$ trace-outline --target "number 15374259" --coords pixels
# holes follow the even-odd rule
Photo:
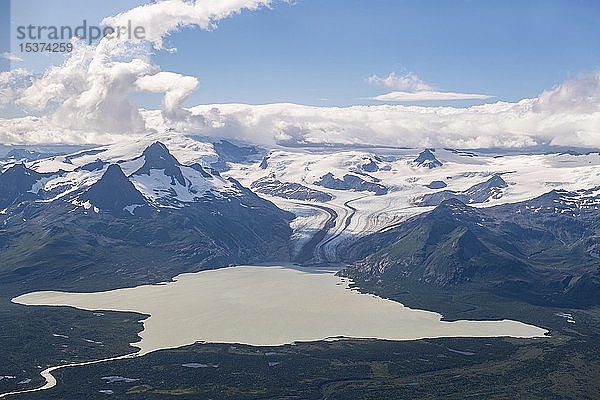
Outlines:
[[[31,43],[27,42],[28,43],[19,43],[19,48],[20,52],[25,53],[38,53],[42,52],[59,53],[65,53],[73,51],[73,44],[69,42],[35,42]]]

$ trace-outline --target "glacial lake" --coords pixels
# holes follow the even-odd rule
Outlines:
[[[336,277],[334,271],[318,271],[288,265],[278,266],[240,266],[180,275],[168,283],[92,293],[36,292],[13,298],[14,303],[33,306],[69,306],[84,310],[97,311],[107,310],[136,312],[151,315],[144,322],[144,329],[140,334],[141,340],[133,345],[140,348],[140,355],[161,349],[180,347],[198,342],[235,343],[259,346],[272,346],[307,341],[330,340],[338,338],[373,338],[395,340],[410,340],[445,337],[496,337],[505,336],[523,338],[543,337],[547,330],[512,320],[492,321],[467,321],[443,322],[440,314],[406,307],[399,303],[351,290],[347,279]]]

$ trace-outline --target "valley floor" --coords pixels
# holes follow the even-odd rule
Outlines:
[[[549,328],[552,337],[542,339],[474,338],[458,338],[398,342],[367,340],[344,340],[333,342],[320,342],[271,347],[256,347],[240,345],[198,344],[177,349],[158,351],[138,358],[60,370],[55,374],[60,384],[51,390],[14,397],[28,399],[101,399],[106,398],[131,399],[175,398],[250,399],[393,399],[476,398],[503,399],[525,398],[532,399],[592,399],[600,397],[600,310],[568,310],[539,307],[500,299],[482,297],[476,293],[458,295],[446,293],[430,296],[417,293],[387,293],[408,305],[441,309],[451,318],[488,318],[493,315],[511,316]],[[84,311],[56,309],[44,311],[49,331],[75,323],[71,318],[76,315],[82,328],[93,315]],[[106,338],[105,346],[118,345],[127,332],[118,335],[115,330],[119,326],[135,331],[135,325],[123,326],[125,314],[117,314],[94,326],[101,331],[113,332],[113,340]],[[21,357],[20,362],[23,367],[52,354],[32,354]],[[81,353],[89,357],[89,349],[73,347],[65,359],[79,359]],[[41,338],[24,338],[24,343],[31,339],[28,348],[44,348]],[[16,361],[7,359],[10,352],[2,352],[2,365]],[[565,313],[571,314],[575,323],[568,322]],[[6,349],[8,344],[3,336],[1,345]],[[491,311],[492,300],[496,311]]]

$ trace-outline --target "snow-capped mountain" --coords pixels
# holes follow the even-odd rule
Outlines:
[[[57,156],[24,164],[16,164],[7,168],[1,176],[6,182],[14,173],[27,178],[18,178],[19,184],[14,184],[15,177],[7,185],[13,190],[34,194],[40,199],[49,202],[62,198],[67,199],[74,204],[83,204],[87,199],[81,194],[91,187],[110,179],[110,184],[105,184],[107,195],[110,195],[110,187],[124,177],[150,206],[180,208],[208,196],[223,197],[241,195],[235,183],[220,176],[218,172],[211,169],[210,164],[218,160],[219,156],[210,144],[183,137],[174,136],[166,138],[165,142],[171,144],[174,154],[180,154],[189,164],[182,164],[161,141],[155,141],[153,136],[130,144],[118,144],[80,152],[74,154]],[[18,200],[14,195],[10,203]],[[5,196],[10,195],[7,188]]]
[[[377,179],[372,177],[368,180],[363,179],[361,176],[354,174],[345,174],[342,179],[337,178],[330,172],[322,176],[320,180],[313,183],[316,185],[331,189],[360,192],[371,192],[377,195],[382,195],[387,193],[387,188],[379,183]]]
[[[431,169],[436,168],[443,166],[443,163],[438,160],[434,154],[431,149],[424,149],[419,155],[413,162],[415,166],[419,167],[423,167]]]
[[[456,199],[462,202],[470,204],[477,204],[484,203],[492,199],[500,199],[503,194],[503,190],[509,187],[499,174],[494,174],[491,178],[481,183],[476,184],[464,191],[458,191],[446,190],[434,193],[426,194],[416,200],[415,203],[420,206],[436,206],[450,199]],[[428,188],[436,189],[440,187],[439,183],[433,187],[431,183]]]
[[[282,182],[271,177],[265,177],[256,181],[251,184],[251,189],[257,193],[277,197],[288,199],[307,201],[326,202],[332,200],[333,196],[325,192],[309,188],[298,183],[290,182]]]
[[[477,207],[487,207],[530,200],[553,190],[563,189],[570,191],[588,189],[600,185],[600,153],[507,152],[491,151],[462,151],[451,149],[424,150],[420,149],[368,148],[279,148],[270,151],[265,157],[252,163],[229,162],[226,175],[233,177],[282,208],[300,215],[292,224],[296,236],[307,240],[310,236],[297,229],[315,229],[306,225],[317,216],[322,228],[332,211],[338,215],[322,250],[335,260],[338,244],[393,227],[410,217],[429,211],[444,200],[455,198]],[[431,159],[431,154],[442,166],[430,168],[415,164],[416,159]],[[324,196],[309,196],[312,190],[332,198],[323,202]],[[371,187],[367,189],[362,181],[367,182]],[[328,213],[319,207],[329,207]],[[345,181],[356,180],[356,185]],[[314,204],[319,199],[321,204]]]
[[[390,230],[368,236],[356,245],[343,249],[348,261],[356,261],[343,273],[359,281],[376,282],[399,291],[411,286],[420,287],[469,288],[541,304],[564,306],[588,306],[600,303],[600,271],[598,267],[600,239],[597,233],[600,226],[600,190],[575,192],[555,191],[529,201],[480,209],[468,206],[456,199],[448,199],[430,212],[417,216]]]
[[[125,175],[118,164],[110,164],[101,178],[81,194],[77,199],[84,207],[93,208],[97,214],[100,210],[117,215],[128,213],[134,215],[142,210],[148,213],[148,200],[135,187],[132,183]]]
[[[590,215],[595,215],[600,209],[600,186],[589,189],[583,189],[574,191],[560,190],[554,190],[540,197],[521,203],[514,205],[516,213],[559,214],[569,216],[573,218],[584,217]]]
[[[97,147],[20,164],[7,161],[0,176],[0,186],[12,187],[2,192],[1,202],[2,222],[6,227],[29,220],[44,209],[75,219],[81,217],[90,223],[94,220],[144,221],[142,225],[151,230],[149,243],[160,243],[159,238],[180,230],[180,225],[165,224],[165,218],[185,218],[184,229],[191,237],[200,234],[202,243],[211,243],[209,252],[199,251],[191,241],[170,242],[169,246],[180,249],[185,245],[195,248],[194,261],[202,257],[215,261],[214,255],[236,261],[271,248],[272,257],[282,258],[303,254],[302,259],[313,257],[313,261],[337,261],[340,250],[370,234],[392,230],[411,217],[425,213],[448,200],[456,200],[481,208],[515,204],[514,216],[551,210],[555,213],[580,215],[583,209],[596,206],[593,189],[600,183],[600,154],[504,154],[444,149],[434,150],[377,148],[354,149],[314,148],[276,148],[268,151],[257,146],[223,141],[213,143],[205,138],[186,136],[172,132],[163,137],[150,136],[141,140]],[[425,167],[415,159],[432,161],[430,154],[442,165],[434,168]],[[279,257],[283,250],[291,233],[293,254]],[[535,202],[546,197],[550,199],[543,207]],[[230,233],[245,231],[243,239]],[[220,226],[229,226],[231,230],[221,232]]]
[[[197,163],[187,166],[183,165],[171,154],[164,144],[157,141],[144,150],[142,155],[143,163],[137,170],[130,175],[130,179],[138,190],[155,205],[170,207],[181,207],[199,200],[209,194],[215,196],[239,194],[235,186],[216,173],[214,175],[205,170],[201,164]]]
[[[23,164],[9,165],[0,175],[0,228],[0,242],[4,248],[0,255],[0,275],[5,279],[15,279],[37,287],[52,282],[53,287],[67,288],[75,278],[79,287],[119,286],[165,279],[182,272],[221,266],[234,263],[289,259],[290,222],[293,216],[261,198],[232,178],[224,178],[210,167],[219,157],[212,144],[181,136],[174,136],[158,142],[155,137],[129,144],[117,144]],[[180,154],[186,162],[181,161],[173,154]]]
[[[47,174],[41,174],[28,168],[23,164],[15,164],[4,170],[0,175],[0,208],[8,208],[12,203],[36,199],[38,194],[34,187],[36,183],[44,179]]]

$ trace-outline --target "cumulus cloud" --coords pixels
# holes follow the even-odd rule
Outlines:
[[[174,122],[185,120],[191,116],[190,112],[181,108],[181,104],[195,91],[199,83],[197,78],[170,72],[160,72],[154,75],[148,75],[138,78],[135,83],[137,88],[142,91],[157,93],[164,93],[163,108],[163,116],[165,120],[176,121]]]
[[[15,101],[25,89],[29,81],[30,76],[29,72],[22,68],[0,72],[0,107]]]
[[[158,72],[159,68],[140,57],[121,62],[116,55],[128,52],[129,44],[123,41],[109,40],[101,40],[97,46],[86,45],[79,41],[75,44],[73,52],[62,65],[52,67],[40,78],[34,81],[32,85],[24,91],[18,100],[17,104],[39,111],[51,109],[52,113],[48,120],[54,126],[62,128],[106,131],[117,133],[142,133],[145,129],[144,122],[136,106],[127,96],[134,91],[134,85],[138,78]]]
[[[21,92],[16,99],[17,104],[40,112],[50,112],[44,120],[55,127],[74,130],[120,133],[142,133],[146,131],[145,122],[136,105],[130,99],[130,94],[137,92],[163,93],[163,115],[165,120],[176,126],[200,122],[183,109],[182,104],[198,86],[197,78],[163,71],[151,62],[148,43],[152,42],[157,47],[161,47],[163,37],[187,26],[213,29],[219,20],[240,12],[245,9],[254,10],[271,4],[271,0],[207,0],[203,1],[165,0],[143,5],[104,20],[104,24],[117,28],[128,25],[145,28],[145,38],[110,35],[101,39],[97,45],[88,45],[73,38],[74,50],[62,65],[52,67],[40,78],[35,80],[29,88]]]
[[[202,105],[185,110],[186,130],[190,132],[217,137],[237,139],[268,145],[281,144],[288,145],[330,143],[424,147],[484,148],[493,147],[521,147],[541,145],[553,145],[600,148],[600,70],[563,83],[541,93],[537,97],[514,102],[499,102],[464,108],[452,107],[428,107],[397,105],[338,107],[314,107],[291,104],[246,105],[242,104]],[[58,129],[45,118],[27,118],[0,120],[0,141],[8,143],[104,143],[122,140],[123,136],[107,133],[91,132],[84,129]],[[155,78],[140,77],[135,82],[146,90],[171,92],[172,100],[160,110],[143,110],[140,114],[148,128],[164,132],[169,126],[167,110],[178,110],[171,105],[180,102],[197,82],[188,81],[180,84],[189,90],[178,91],[168,86],[167,82],[186,78],[179,75],[174,76],[157,73]]]
[[[203,118],[205,125],[197,127],[200,132],[213,136],[234,138],[266,144],[291,144],[334,143],[426,147],[484,148],[495,147],[521,147],[541,145],[583,146],[600,147],[600,71],[564,83],[542,93],[536,98],[522,100],[516,103],[498,102],[465,108],[451,107],[427,107],[394,105],[339,107],[312,107],[290,104],[252,105],[234,104],[197,106],[191,109],[192,113]]]
[[[367,80],[370,84],[395,90],[391,92],[373,97],[370,99],[385,102],[408,102],[431,101],[466,100],[483,100],[492,98],[492,96],[482,94],[478,94],[436,91],[434,87],[420,79],[416,74],[409,72],[402,75],[398,75],[393,72],[386,77],[381,77],[377,75],[370,76]]]

